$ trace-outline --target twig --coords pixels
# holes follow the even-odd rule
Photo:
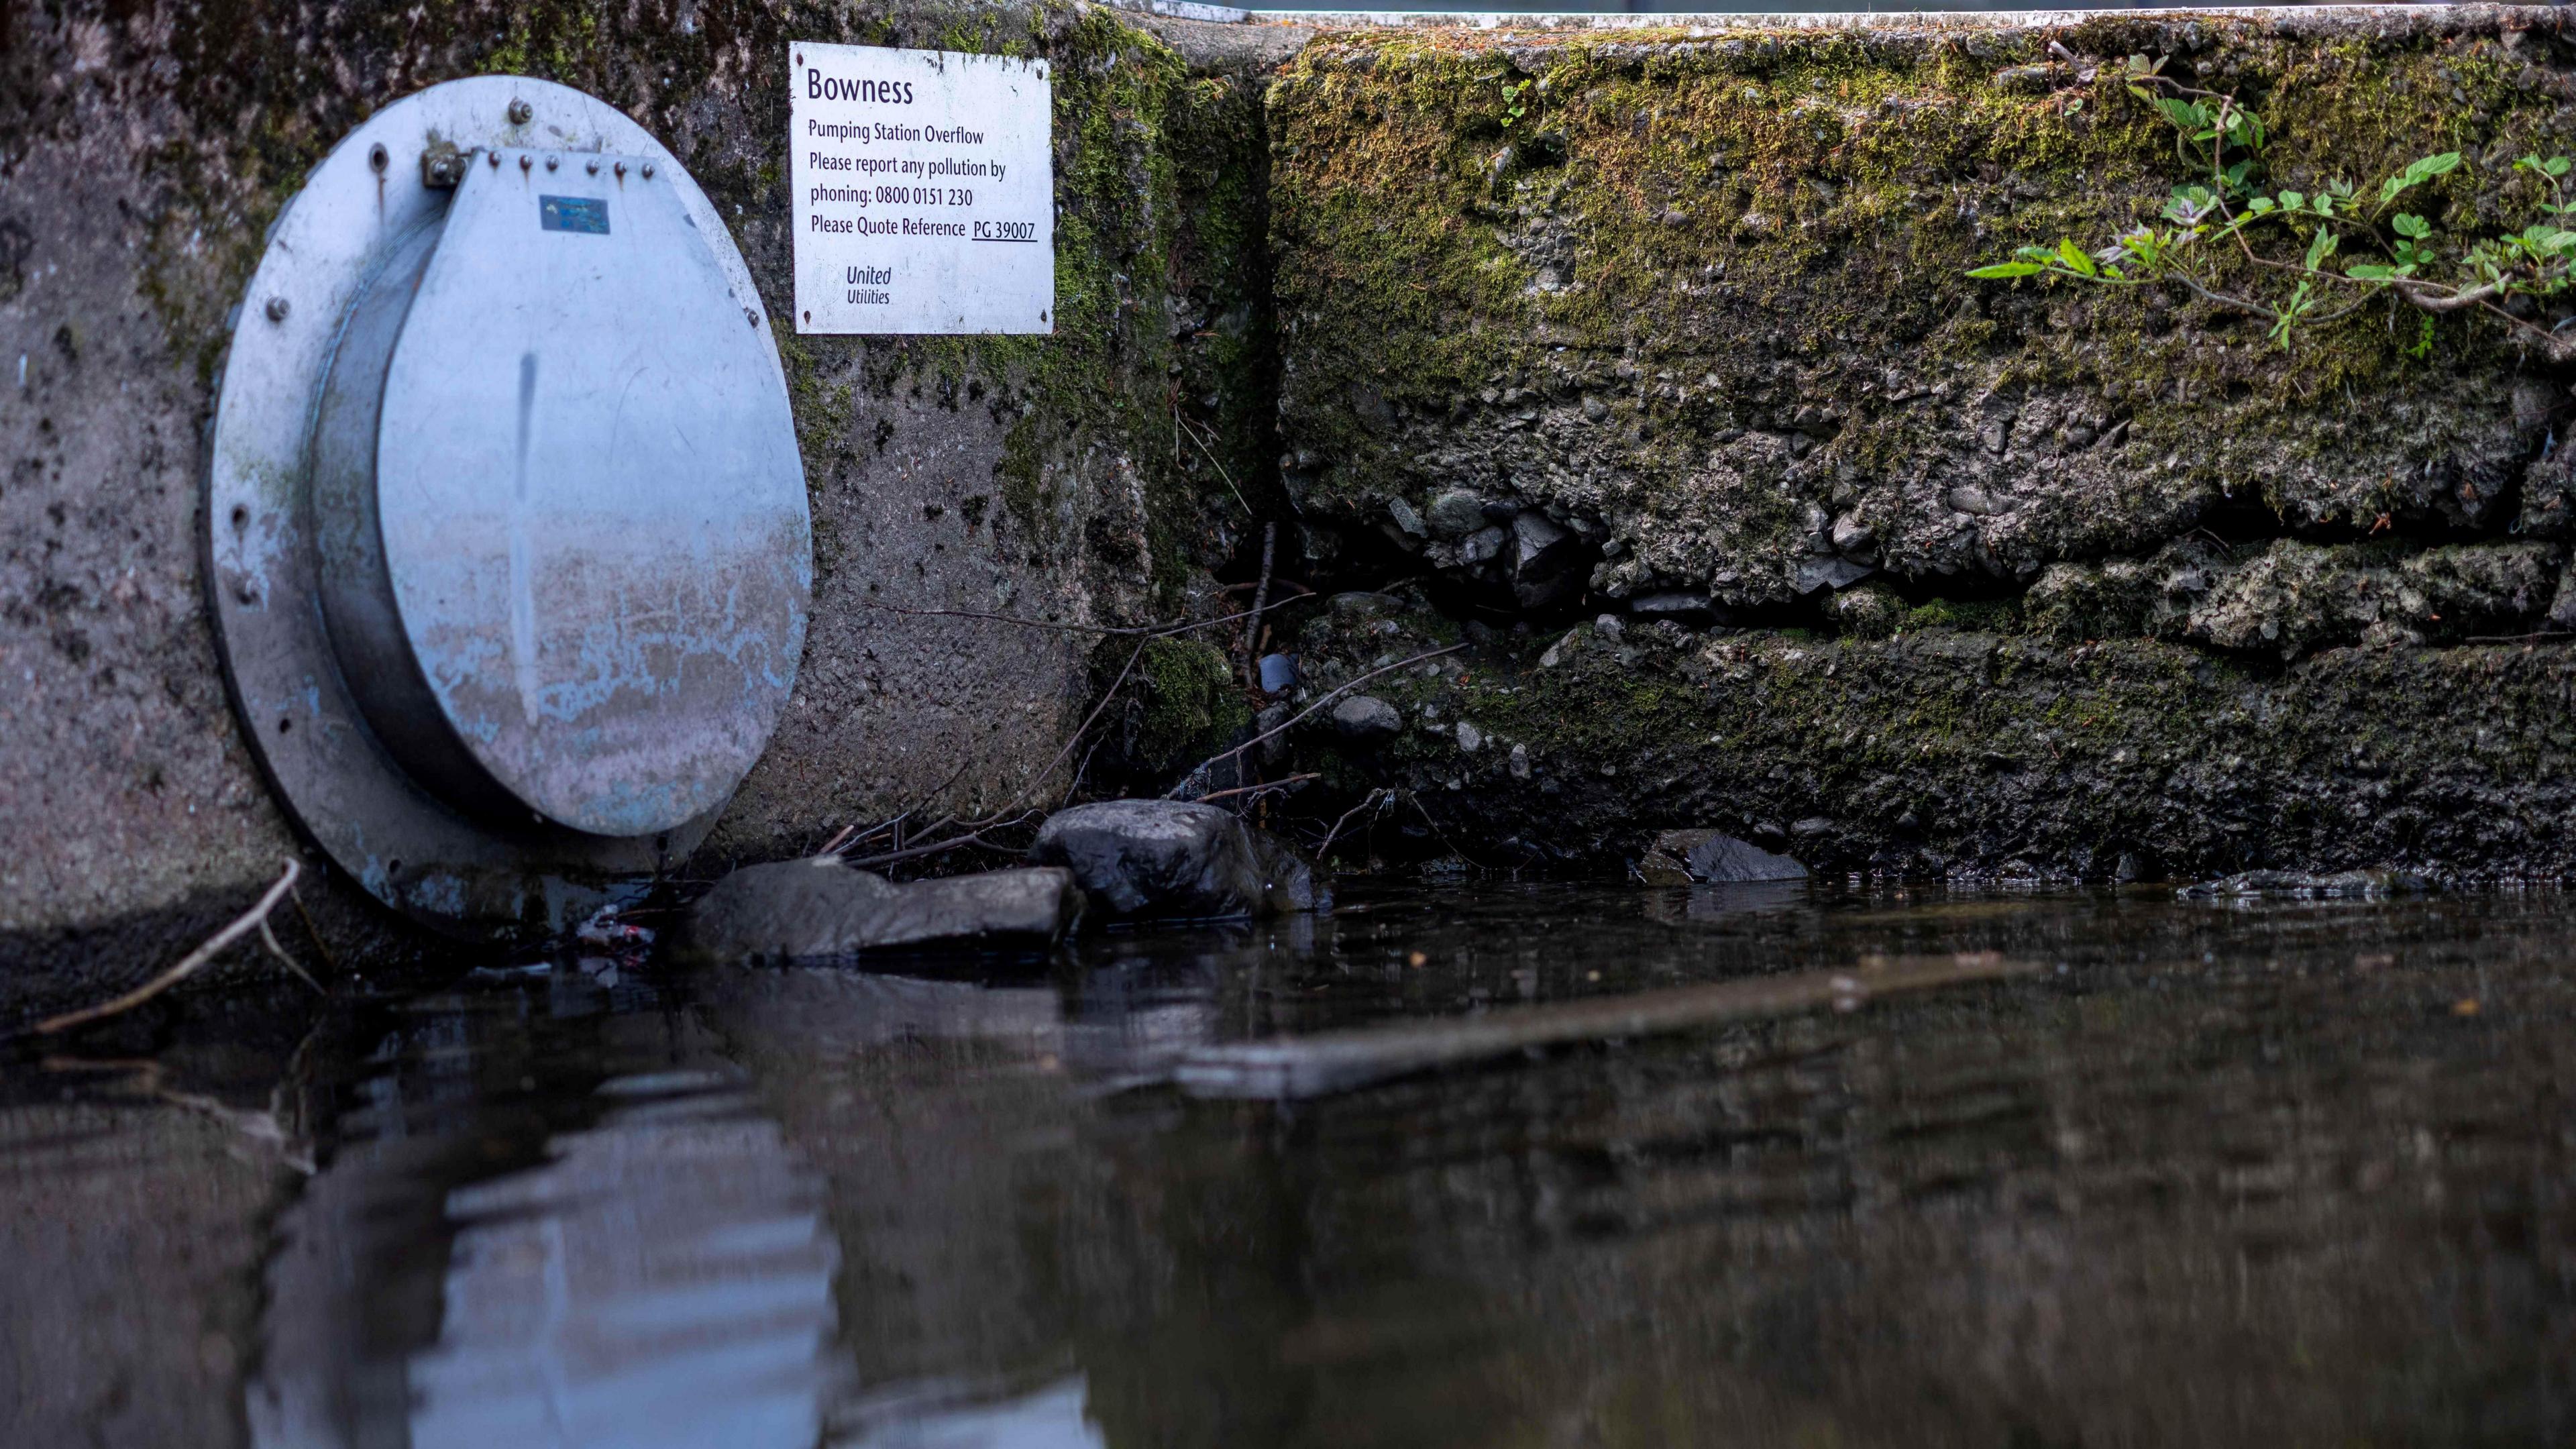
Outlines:
[[[1772,1019],[1824,1008],[1850,1012],[1873,1000],[2030,976],[2039,966],[1990,951],[1944,956],[1870,957],[1848,970],[1822,970],[1493,1010],[1478,1016],[1328,1031],[1308,1035],[1198,1046],[1183,1054],[1170,1078],[1189,1095],[1220,1098],[1309,1099],[1408,1075],[1505,1058],[1540,1048],[1686,1033],[1738,1022]]]
[[[328,994],[319,982],[286,952],[275,936],[268,921],[264,917],[258,924],[258,931],[265,947],[277,961],[319,994]]]
[[[1252,617],[1256,611],[1240,611],[1201,621],[1131,627],[1070,625],[981,611],[930,610],[870,601],[868,607],[907,615],[975,618],[1058,632],[1080,632],[1129,637],[1142,636],[1137,652],[1140,656],[1144,642]],[[974,762],[969,758],[923,800],[888,819],[853,835],[851,826],[832,837],[831,843],[814,853],[818,856],[851,849],[900,824],[943,794]],[[1063,750],[1035,778],[1036,783],[1048,778],[1083,737],[1138,660],[1132,655],[1089,718],[1067,741]],[[988,827],[1022,803],[1026,791],[989,817],[969,823],[970,830]],[[920,829],[924,835],[958,822],[953,812]]]
[[[1016,847],[1003,846],[984,840],[979,830],[952,839],[907,847],[845,862],[850,866],[863,868],[970,847],[1004,851],[1017,851]],[[1025,823],[1033,811],[1026,811],[1016,819],[982,827],[986,829],[1004,828]]]
[[[1024,786],[1021,792],[992,816],[969,824],[970,834],[956,842],[961,844],[975,839],[973,832],[1000,825],[1002,815],[1023,805],[1031,793],[1042,785],[1069,757],[1113,699],[1139,660],[1149,640],[1140,640],[1090,713],[1067,739],[1054,758]],[[940,847],[918,846],[906,851],[853,863],[864,864],[929,853]],[[940,829],[955,820],[951,814],[925,828],[925,833]]]
[[[1315,590],[1297,580],[1283,576],[1273,576],[1271,581],[1274,588],[1285,588],[1297,596],[1312,596]],[[1254,580],[1247,580],[1220,586],[1214,591],[1219,594],[1231,593],[1256,587]]]
[[[1419,663],[1466,649],[1470,645],[1462,643],[1422,653],[1372,670],[1326,692],[1305,708],[1277,726],[1252,737],[1229,749],[1202,761],[1180,777],[1184,782],[1224,760],[1237,759],[1247,750],[1284,732],[1334,700],[1338,696],[1381,675]]]
[[[1315,852],[1315,858],[1318,863],[1323,862],[1342,828],[1352,817],[1376,803],[1381,795],[1388,795],[1391,804],[1391,793],[1382,787],[1372,788],[1362,801],[1343,814],[1328,831],[1321,845]]]
[[[1296,784],[1320,778],[1320,774],[1310,772],[1291,775],[1280,780],[1236,787],[1213,792],[1197,797],[1197,802],[1203,803],[1233,796],[1280,790]]]
[[[1249,503],[1244,498],[1228,471],[1206,442],[1199,439],[1197,426],[1189,424],[1181,416],[1176,406],[1174,413],[1175,423],[1187,429],[1190,440],[1216,469],[1230,491],[1248,515],[1257,516]]]
[[[338,962],[300,898],[300,893],[290,892],[289,898],[305,928],[310,939],[325,966],[335,977],[342,974]]]
[[[48,1018],[35,1024],[39,1034],[53,1034],[122,1013],[144,1003],[196,972],[222,951],[255,929],[264,929],[267,914],[288,893],[300,874],[300,862],[289,858],[281,876],[250,910],[231,922],[166,971],[133,990],[104,1003]]]
[[[1258,688],[1260,681],[1259,665],[1254,653],[1262,614],[1267,605],[1275,557],[1277,525],[1273,522],[1264,524],[1261,571],[1252,606],[1244,625],[1241,649],[1250,683]]]

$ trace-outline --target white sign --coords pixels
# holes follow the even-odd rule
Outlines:
[[[1051,333],[1054,313],[1053,200],[1049,66],[1043,61],[959,53],[792,42],[790,172],[793,190],[796,331],[810,334]]]

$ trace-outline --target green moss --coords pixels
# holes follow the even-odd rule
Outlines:
[[[2449,456],[2480,476],[2519,465],[2493,421],[2516,364],[2490,331],[2449,328],[2437,381],[2450,403],[2422,407],[2428,375],[2379,307],[2317,330],[2287,362],[2253,328],[2180,295],[1973,282],[1962,274],[2022,243],[2115,236],[2186,178],[2163,122],[2124,93],[2114,65],[2082,84],[2071,66],[2028,84],[2052,37],[2088,58],[2169,52],[2203,82],[2236,90],[2273,120],[2278,183],[2373,178],[2446,145],[2491,158],[2570,148],[2576,128],[2493,33],[2294,36],[2260,20],[2197,19],[2186,26],[2108,16],[2059,31],[1889,35],[1857,31],[1622,32],[1499,40],[1455,32],[1333,37],[1306,50],[1272,87],[1278,296],[1295,369],[1283,388],[1283,430],[1329,463],[1316,500],[1352,526],[1455,482],[1424,430],[1450,425],[1509,455],[1516,488],[1633,520],[1632,537],[1651,541],[1661,515],[1699,519],[1708,553],[1796,567],[1804,506],[1840,486],[1889,497],[1979,424],[1962,416],[1978,398],[2051,400],[2062,436],[2119,430],[2128,498],[2047,519],[2040,560],[2133,548],[2200,494],[2249,492],[2301,525],[2367,525],[2382,511],[2447,507],[2399,468]],[[1549,480],[1550,466],[1584,472],[1584,439],[1498,438],[1514,422],[1494,394],[1520,389],[1557,408],[1578,394],[1606,407],[1601,445],[1620,455],[1571,486]],[[2529,217],[2532,185],[2496,161],[2449,176],[2428,196],[2450,222],[2493,228]],[[1730,478],[1709,460],[1743,431],[1806,435],[1818,451],[1784,480]],[[1501,80],[1535,76],[1526,117],[1503,127]]]
[[[1150,640],[1136,657],[1134,707],[1129,716],[1126,749],[1130,762],[1149,773],[1169,772],[1224,748],[1252,719],[1227,657],[1217,647],[1198,639],[1176,637]],[[1128,647],[1113,641],[1103,652],[1122,652]]]
[[[2566,813],[2555,781],[2576,757],[2576,728],[2555,720],[2563,657],[2527,648],[2328,652],[2283,674],[2144,639],[2075,647],[1940,628],[1882,641],[1817,644],[1766,631],[1670,644],[1632,638],[1625,654],[1596,642],[1565,650],[1550,669],[1481,664],[1444,695],[1444,706],[1495,740],[1483,754],[1466,755],[1427,735],[1370,784],[1404,786],[1450,833],[1495,845],[1515,836],[1578,857],[1616,856],[1656,827],[1804,823],[1795,851],[1813,867],[1918,874],[2024,865],[2098,878],[2132,856],[2144,870],[2189,875],[2268,864],[2403,864],[2463,876],[2551,874],[2566,868],[2560,838],[2533,823]],[[1509,773],[1512,746],[1520,746],[1530,778]],[[2464,797],[2492,803],[2472,812],[2448,804]]]
[[[1940,629],[1994,632],[2010,631],[2018,626],[2019,606],[2014,599],[1955,601],[1936,598],[1904,612],[1899,623],[1898,633]]]

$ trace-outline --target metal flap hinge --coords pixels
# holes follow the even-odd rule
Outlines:
[[[421,155],[421,172],[423,186],[434,189],[453,189],[460,184],[471,162],[472,154],[447,140],[432,140]]]

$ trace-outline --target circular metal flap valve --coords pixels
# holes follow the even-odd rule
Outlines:
[[[810,520],[784,380],[757,293],[718,218],[673,158],[624,116],[580,93],[523,78],[487,77],[441,85],[387,108],[327,157],[277,226],[243,309],[223,382],[209,483],[210,577],[237,703],[281,792],[320,844],[387,902],[469,935],[548,933],[636,890],[701,837],[763,749],[793,686],[811,592]]]

